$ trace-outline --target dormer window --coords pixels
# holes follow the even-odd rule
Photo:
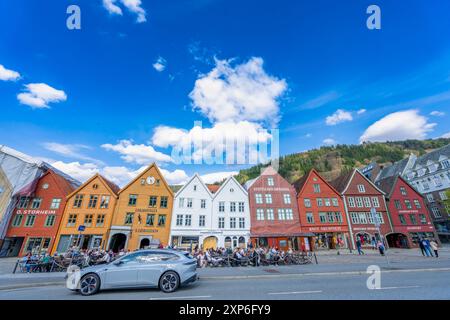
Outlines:
[[[450,161],[448,160],[444,160],[441,162],[442,168],[447,169],[445,168],[450,168]]]

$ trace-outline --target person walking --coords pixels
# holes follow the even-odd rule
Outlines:
[[[421,238],[419,241],[419,247],[423,256],[427,255],[425,253],[425,248],[423,242],[423,241]]]
[[[375,250],[377,249],[377,242],[375,237],[373,236],[372,235],[371,241],[372,249]]]
[[[430,241],[427,237],[425,240],[425,249],[430,253],[428,254],[432,257],[434,257],[431,247]]]
[[[382,256],[384,256],[385,248],[385,247],[382,241],[380,240],[378,240],[377,246],[379,251]]]
[[[356,241],[356,245],[358,252],[359,255],[363,255],[365,254],[363,250],[362,249],[362,245],[360,239],[359,239]]]
[[[439,256],[438,251],[438,244],[433,240],[431,241],[430,242],[430,246],[431,248],[434,252],[436,258],[440,257]]]

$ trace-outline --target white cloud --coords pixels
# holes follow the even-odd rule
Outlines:
[[[19,79],[20,78],[20,74],[17,72],[13,70],[6,69],[3,65],[0,64],[0,80],[5,81],[15,81]]]
[[[201,175],[201,177],[204,183],[208,184],[212,184],[214,183],[224,181],[222,180],[226,179],[231,176],[235,176],[240,172],[236,171],[233,171],[229,172],[216,172],[203,175]]]
[[[352,115],[350,112],[340,109],[338,109],[335,113],[327,117],[326,118],[326,124],[330,126],[333,126],[343,122],[350,121],[354,120],[353,119]]]
[[[161,57],[158,57],[158,58],[154,64],[153,63],[153,67],[156,71],[161,72],[165,70],[167,63],[165,59]]]
[[[164,177],[169,184],[177,185],[179,184],[183,184],[187,182],[189,178],[185,171],[183,170],[177,169],[171,172],[165,169],[160,169],[161,172]]]
[[[342,96],[342,95],[335,91],[331,91],[323,94],[302,104],[300,107],[301,110],[315,109],[325,105],[338,99]]]
[[[324,144],[328,146],[335,145],[336,143],[336,141],[335,140],[331,138],[328,138],[323,140],[323,144]]]
[[[97,164],[91,163],[86,163],[82,164],[79,162],[72,162],[68,163],[61,161],[56,161],[56,162],[49,163],[56,168],[78,180],[82,182],[87,180],[95,174],[99,172],[99,168]]]
[[[445,112],[437,111],[433,111],[429,114],[432,116],[444,116],[445,114]]]
[[[103,5],[106,10],[111,14],[121,15],[123,14],[122,10],[116,3],[120,2],[121,4],[131,12],[137,15],[137,17],[136,22],[141,23],[146,21],[146,11],[142,8],[142,4],[141,0],[103,0]]]
[[[26,91],[17,95],[17,99],[21,103],[37,109],[44,108],[51,108],[47,105],[50,103],[56,103],[68,100],[65,92],[61,90],[58,90],[44,83],[31,83],[26,85]]]
[[[447,133],[441,136],[441,138],[450,138],[450,132]]]
[[[364,114],[367,110],[363,108],[364,109],[359,109],[357,112],[358,115]]]
[[[377,121],[366,129],[364,133],[360,138],[360,142],[379,141],[377,142],[390,141],[395,141],[409,139],[424,139],[428,132],[432,131],[436,124],[434,123],[429,123],[427,118],[419,114],[419,110],[411,110],[401,111],[392,113]]]
[[[74,158],[82,160],[92,161],[93,162],[100,163],[102,162],[91,157],[84,155],[80,150],[89,150],[92,148],[86,145],[78,144],[63,144],[55,142],[46,142],[42,144],[44,148],[48,150],[66,157]]]
[[[269,121],[275,124],[278,120],[279,107],[278,100],[287,89],[287,85],[285,80],[268,75],[263,68],[263,58],[254,57],[245,63],[232,67],[231,60],[216,60],[216,64],[212,71],[196,80],[194,88],[190,95],[193,103],[194,109],[198,110],[213,122],[232,121],[237,122],[246,120],[255,122],[262,121]]]
[[[120,140],[116,145],[110,144],[104,144],[100,146],[104,149],[117,152],[122,155],[121,158],[128,163],[147,164],[147,165],[153,162],[170,162],[172,161],[171,157],[163,153],[156,151],[152,146],[141,144],[133,144],[133,142],[129,140]]]

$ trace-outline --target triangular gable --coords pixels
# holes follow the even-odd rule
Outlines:
[[[317,170],[313,169],[311,169],[308,173],[305,181],[298,192],[298,197],[303,191],[305,186],[307,185],[313,174],[316,176],[335,193],[339,196],[341,195],[339,191],[338,191],[326,180],[321,176]]]
[[[239,187],[244,193],[246,195],[248,195],[247,191],[245,189],[234,177],[235,176],[230,176],[221,186],[218,191],[214,194],[214,198],[218,196],[220,193],[231,180],[233,180]]]
[[[193,182],[195,178],[199,178],[197,179],[201,182],[200,183],[207,192],[212,200],[213,196],[210,190],[209,189],[198,174],[199,173],[195,173],[192,177],[186,184],[182,186],[180,190],[175,194],[175,198],[177,198],[186,187]]]
[[[101,175],[97,173],[70,194],[67,197],[67,199],[71,198],[74,195],[78,193],[82,190],[89,184],[96,179],[98,179],[107,189],[113,196],[117,198],[118,196],[119,195],[115,192]]]
[[[120,194],[124,191],[130,186],[140,179],[154,167],[160,179],[169,193],[173,196],[174,194],[172,190],[156,164],[157,163],[153,163],[140,173],[131,181],[124,187],[120,190],[118,194]]]
[[[349,179],[345,188],[342,192],[343,195],[347,190],[353,179],[356,173],[362,176],[363,178],[364,179],[378,191],[384,195],[387,194],[379,188],[370,180],[359,171],[360,170],[354,169],[352,173],[351,178]]]

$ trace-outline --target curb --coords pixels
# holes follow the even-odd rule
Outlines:
[[[49,282],[39,283],[25,284],[21,284],[6,286],[0,286],[0,291],[11,290],[15,289],[32,288],[44,286],[52,286],[64,284],[64,281],[60,281],[58,282]]]

